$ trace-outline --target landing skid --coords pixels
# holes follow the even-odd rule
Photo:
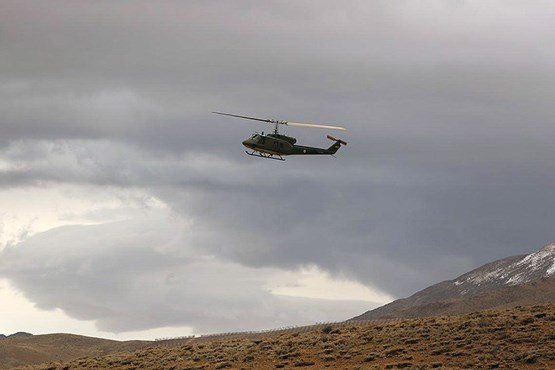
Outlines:
[[[251,151],[253,152],[245,151],[245,153],[249,155],[266,159],[271,159],[285,161],[285,159],[280,155],[267,154],[265,153],[257,152]]]

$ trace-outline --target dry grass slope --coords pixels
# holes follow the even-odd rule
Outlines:
[[[555,304],[530,307],[519,307],[496,311],[486,311],[463,315],[411,319],[395,322],[357,326],[345,326],[340,329],[332,329],[303,333],[282,334],[259,339],[237,338],[205,342],[199,341],[185,341],[174,346],[159,346],[133,352],[86,358],[60,364],[52,363],[28,369],[124,369],[128,370],[141,369],[206,370],[219,369],[356,369],[360,370],[385,369],[555,369]]]

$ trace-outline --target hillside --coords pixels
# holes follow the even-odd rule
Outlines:
[[[186,340],[164,344],[130,353],[121,353],[98,357],[85,358],[61,364],[52,363],[28,368],[33,369],[179,369],[183,370],[248,369],[264,370],[275,369],[320,369],[325,368],[351,370],[414,368],[422,370],[435,368],[454,369],[555,369],[555,305],[540,306],[481,312],[459,316],[432,317],[385,322],[352,322],[339,327],[331,327],[309,332],[288,333],[258,338],[240,337],[226,339],[200,340]]]
[[[0,369],[5,369],[32,364],[38,364],[53,361],[67,361],[87,356],[95,356],[124,351],[131,351],[148,346],[150,342],[134,341],[122,342],[96,338],[67,334],[50,334],[46,335],[24,336],[16,336],[0,339]]]
[[[24,332],[17,332],[7,336],[3,334],[0,334],[0,340],[6,338],[21,337],[25,337],[32,336],[32,334]]]
[[[400,299],[356,317],[351,320],[368,320],[398,318],[411,318],[429,316],[460,314],[487,309],[555,303],[555,244],[550,244],[531,254],[508,257],[485,265],[467,273],[453,280],[441,282],[416,293],[408,298]]]

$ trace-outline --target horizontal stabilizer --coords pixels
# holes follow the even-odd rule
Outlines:
[[[340,139],[338,139],[332,136],[328,135],[327,134],[327,138],[330,140],[338,142],[343,145],[347,145],[347,142],[344,141]]]

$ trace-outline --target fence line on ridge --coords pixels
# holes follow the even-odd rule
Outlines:
[[[330,331],[346,327],[355,327],[371,325],[379,325],[403,321],[405,319],[395,319],[359,320],[335,322],[319,322],[311,325],[297,326],[288,326],[276,328],[253,331],[244,331],[217,333],[166,338],[159,338],[155,339],[155,346],[176,346],[191,343],[196,343],[207,342],[215,340],[242,339],[257,339],[265,337],[296,333],[301,334],[316,331],[321,331],[326,327],[330,327]]]

